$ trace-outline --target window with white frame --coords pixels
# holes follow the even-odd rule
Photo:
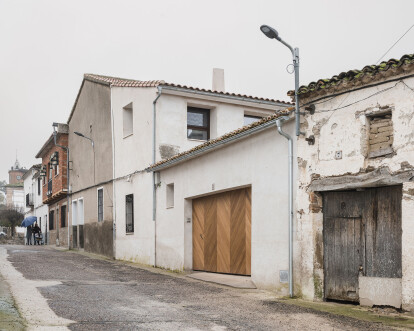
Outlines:
[[[101,188],[97,190],[98,208],[98,222],[103,221],[103,188]]]
[[[129,104],[123,108],[123,136],[124,138],[132,134],[133,134],[133,107],[131,102],[130,104]]]

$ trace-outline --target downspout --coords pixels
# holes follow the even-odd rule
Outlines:
[[[67,221],[68,235],[68,249],[70,249],[70,236],[69,217],[69,213],[70,193],[70,185],[69,187],[70,181],[69,158],[69,147],[64,146],[57,144],[57,135],[56,128],[54,125],[54,133],[53,131],[54,142],[55,146],[59,147],[65,150],[66,150],[67,156],[67,204],[67,208],[66,212],[67,216],[66,223]],[[57,221],[57,232],[59,236],[59,225]]]
[[[153,146],[152,155],[152,164],[156,164],[156,104],[161,95],[162,91],[162,87],[158,85],[158,94],[156,98],[154,99],[153,104],[153,123],[152,142]],[[156,267],[156,239],[157,235],[156,228],[156,172],[152,172],[153,181],[152,185],[153,197],[153,212],[154,232],[154,267]]]
[[[111,119],[112,141],[112,164],[113,170],[112,174],[113,196],[113,258],[116,259],[116,205],[116,194],[115,183],[116,185],[115,176],[116,172],[115,171],[115,141],[114,120],[113,110],[112,97],[112,89],[110,86],[110,105]],[[95,153],[94,156],[95,158]]]
[[[277,129],[280,135],[284,136],[288,141],[288,175],[289,197],[289,293],[290,297],[293,297],[293,141],[290,135],[282,131],[282,127],[283,123],[289,119],[289,117],[283,116],[276,120]]]

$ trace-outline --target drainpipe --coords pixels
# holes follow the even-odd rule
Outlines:
[[[158,94],[154,101],[153,102],[153,129],[152,142],[153,146],[152,155],[152,164],[155,164],[156,160],[156,104],[161,95],[162,91],[162,87],[158,85]],[[152,173],[153,179],[153,183],[152,187],[153,195],[153,212],[154,232],[154,267],[156,267],[156,233],[157,235],[156,228],[156,173],[154,172]]]
[[[289,293],[290,297],[293,297],[293,141],[290,135],[282,131],[282,127],[283,123],[289,119],[289,117],[283,116],[276,120],[277,129],[280,135],[284,136],[288,141],[288,175],[289,197]]]
[[[53,123],[53,132],[54,142],[55,146],[59,147],[63,149],[67,152],[67,196],[66,219],[68,231],[68,249],[70,249],[70,233],[69,220],[69,216],[70,190],[70,185],[69,187],[70,180],[69,159],[69,147],[64,146],[57,144],[57,135],[56,128],[58,125],[57,123]],[[57,233],[59,237],[59,225],[57,222],[57,228],[58,232]]]

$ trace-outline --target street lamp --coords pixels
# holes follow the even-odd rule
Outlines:
[[[278,31],[273,28],[267,25],[261,25],[260,29],[268,38],[277,40],[289,48],[292,54],[295,77],[295,102],[296,132],[296,136],[298,136],[305,133],[300,132],[300,122],[299,99],[298,93],[299,85],[299,48],[293,48],[279,36]]]
[[[94,156],[94,170],[93,168],[94,172],[94,185],[96,181],[95,176],[95,156],[94,143],[93,139],[90,138],[86,136],[79,132],[75,132],[73,133],[83,138],[90,140],[92,145]]]
[[[94,148],[94,142],[91,138],[87,137],[81,133],[79,132],[74,132],[75,134],[86,139],[90,140],[93,148]]]

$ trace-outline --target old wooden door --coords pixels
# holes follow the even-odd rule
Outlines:
[[[358,281],[358,276],[400,278],[402,273],[401,268],[401,208],[402,186],[391,186],[391,187],[369,188],[362,191],[332,192],[325,192],[323,202],[324,224],[323,234],[324,242],[324,256],[325,298],[330,299],[359,302]]]
[[[364,253],[364,249],[363,230],[364,224],[362,216],[363,200],[363,192],[329,192],[324,194],[324,226],[323,230],[324,244],[324,266],[325,288],[325,298],[330,299],[353,301],[359,301],[358,290],[358,280],[359,268],[363,267]]]
[[[250,275],[251,271],[251,192],[250,188],[245,188],[193,200],[193,269],[215,272]]]

